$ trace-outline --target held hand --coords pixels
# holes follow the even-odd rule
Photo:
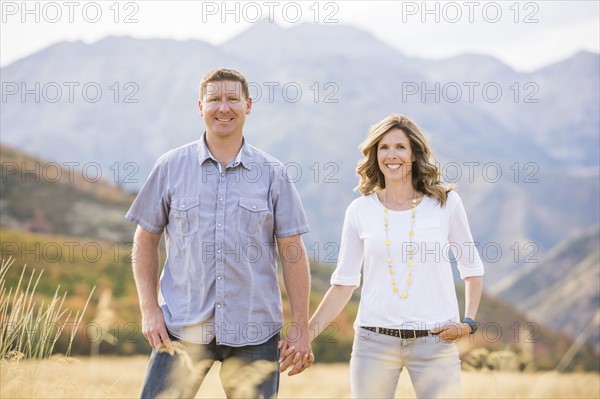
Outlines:
[[[441,327],[431,330],[431,333],[438,336],[443,340],[449,342],[456,342],[462,337],[470,334],[472,328],[466,323],[449,323]]]
[[[280,372],[282,373],[291,367],[291,371],[287,375],[292,376],[300,373],[311,366],[314,362],[314,355],[310,347],[310,343],[306,340],[299,340],[302,342],[296,342],[292,345],[286,340],[284,340],[279,342],[280,354]]]
[[[280,373],[285,371],[289,366],[299,361],[300,354],[295,352],[295,346],[290,345],[286,340],[281,340],[283,341],[279,341],[278,347],[280,351],[279,361],[280,365]]]
[[[142,332],[150,344],[155,349],[159,349],[164,346],[166,347],[168,352],[172,355],[174,355],[174,349],[171,341],[168,335],[162,311],[159,306],[148,311],[142,312]]]

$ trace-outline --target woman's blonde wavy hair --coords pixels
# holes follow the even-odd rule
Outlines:
[[[412,167],[412,179],[413,187],[428,196],[436,198],[443,207],[446,202],[448,192],[452,191],[455,187],[445,185],[440,179],[440,171],[437,165],[427,138],[411,120],[405,116],[399,115],[391,115],[371,127],[366,139],[359,147],[365,158],[359,161],[356,171],[360,178],[359,184],[357,188],[362,195],[369,195],[385,188],[385,181],[384,176],[379,167],[377,157],[378,144],[382,137],[392,129],[397,128],[403,130],[410,142],[411,149],[415,157]]]

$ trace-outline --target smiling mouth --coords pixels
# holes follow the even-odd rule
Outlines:
[[[391,171],[399,171],[402,166],[402,164],[386,164],[385,166]]]
[[[217,121],[222,122],[228,122],[233,121],[233,118],[216,118]]]

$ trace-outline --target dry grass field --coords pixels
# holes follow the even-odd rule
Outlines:
[[[140,387],[145,371],[147,357],[118,358],[102,357],[93,359],[87,358],[67,358],[54,357],[43,361],[0,361],[0,398],[138,398]],[[462,397],[467,398],[600,398],[600,375],[592,373],[559,374],[549,373],[521,373],[463,372],[462,383]],[[349,385],[348,368],[346,364],[318,365],[295,377],[282,376],[280,390],[280,398],[340,398],[349,397]],[[218,376],[219,367],[217,363],[210,372],[196,397],[201,398],[225,398]],[[403,372],[397,394],[398,399],[415,397],[407,374]]]

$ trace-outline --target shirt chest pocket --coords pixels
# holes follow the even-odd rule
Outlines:
[[[187,236],[198,232],[199,228],[200,220],[199,214],[200,210],[200,197],[181,197],[179,198],[173,198],[171,205],[171,216],[169,222],[174,224],[176,233],[183,236]]]
[[[249,236],[255,236],[259,235],[269,212],[267,201],[259,199],[245,198],[240,198],[239,202],[237,223],[238,231],[243,234]]]

